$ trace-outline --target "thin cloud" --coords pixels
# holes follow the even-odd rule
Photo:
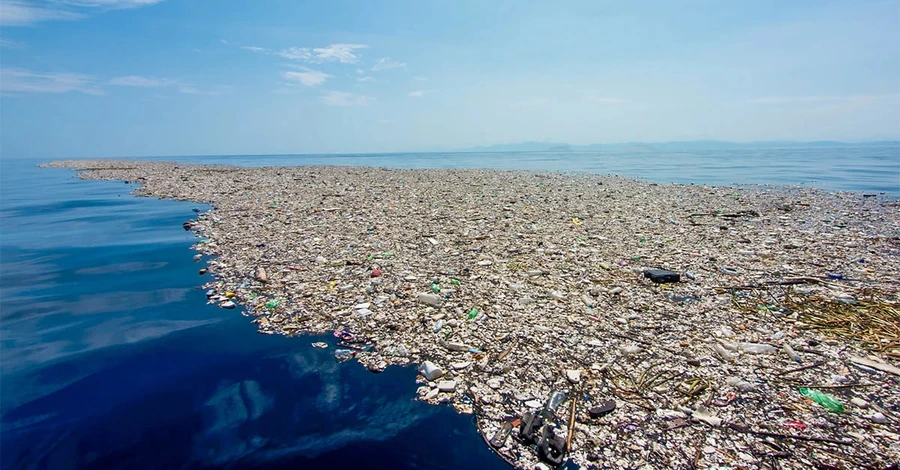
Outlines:
[[[333,44],[325,47],[313,49],[314,56],[319,60],[327,62],[336,62],[348,64],[358,62],[358,57],[353,51],[367,48],[370,46],[359,44]]]
[[[426,94],[430,94],[434,92],[434,90],[416,90],[408,93],[408,96],[411,97],[419,98],[425,96]]]
[[[412,78],[414,79],[412,80],[418,81],[427,82],[428,80],[429,79],[423,76],[416,76]]]
[[[362,76],[364,77],[360,77],[356,78],[356,81],[359,82],[374,82],[374,78],[370,76]]]
[[[301,83],[301,84],[309,87],[318,86],[325,82],[330,75],[320,71],[306,69],[306,70],[298,72],[290,71],[282,72],[282,77],[287,80]]]
[[[7,39],[5,38],[0,38],[0,48],[11,49],[23,49],[26,47],[24,43]]]
[[[93,14],[100,13],[111,10],[126,9],[148,6],[161,2],[163,0],[66,0],[44,1],[6,0],[0,8],[0,26],[28,26],[47,21],[60,20],[76,20],[88,17]]]
[[[130,76],[115,77],[109,80],[109,85],[136,87],[158,87],[169,86],[179,84],[176,80],[161,78],[130,75]]]
[[[227,92],[230,88],[221,86],[208,90],[202,90],[192,84],[182,82],[175,79],[146,76],[129,75],[129,76],[114,77],[107,82],[111,85],[123,87],[154,88],[173,87],[180,93],[184,94],[203,95],[218,95]]]
[[[39,72],[18,68],[1,68],[0,73],[0,93],[6,94],[27,93],[57,93],[78,92],[91,95],[101,95],[105,92],[97,86],[96,79],[89,75],[74,73]]]
[[[395,123],[395,121],[391,119],[380,119],[376,121],[379,124],[391,124]]]
[[[356,51],[367,48],[370,46],[359,44],[333,44],[328,46],[315,48],[299,47],[292,47],[275,52],[271,52],[264,48],[257,48],[252,45],[253,49],[247,48],[249,50],[260,53],[274,55],[288,59],[308,62],[313,63],[336,62],[346,64],[352,64],[358,62],[359,57]]]
[[[330,91],[322,96],[322,102],[327,105],[336,106],[368,106],[374,101],[374,97],[347,92],[335,91]]]
[[[372,71],[381,71],[401,68],[405,68],[407,64],[400,62],[391,60],[389,57],[384,57],[377,59],[375,63],[371,68]]]
[[[239,48],[253,52],[260,53],[269,53],[270,51],[266,48],[255,46],[242,46]]]

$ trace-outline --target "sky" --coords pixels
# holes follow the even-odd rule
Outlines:
[[[508,0],[359,1],[229,0],[0,0],[0,157],[44,158],[193,155],[388,152],[443,150],[526,141],[548,141],[575,144],[700,140],[759,141],[782,140],[900,140],[900,1],[767,0],[553,1]]]

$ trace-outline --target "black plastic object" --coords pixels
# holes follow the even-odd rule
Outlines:
[[[591,418],[596,419],[606,415],[613,411],[616,407],[616,402],[612,400],[608,400],[599,406],[589,409],[589,414]]]
[[[520,426],[520,437],[526,444],[535,443],[539,440],[537,434],[544,424],[544,418],[541,413],[526,412],[523,417]]]
[[[648,278],[653,282],[658,283],[675,283],[680,281],[680,275],[677,273],[672,271],[655,269],[644,271],[644,276]]]
[[[555,433],[554,427],[548,425],[543,428],[541,438],[537,445],[538,456],[555,466],[559,466],[562,462],[566,449],[566,441],[560,436]]]

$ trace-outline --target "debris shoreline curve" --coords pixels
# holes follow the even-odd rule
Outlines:
[[[183,224],[200,238],[193,249],[211,257],[200,271],[214,276],[206,284],[208,300],[226,309],[241,305],[262,333],[292,336],[331,332],[339,339],[336,360],[355,360],[376,373],[393,364],[418,367],[418,399],[475,414],[478,431],[495,452],[516,468],[552,468],[567,460],[585,468],[887,468],[900,462],[900,202],[877,195],[788,187],[723,187],[651,183],[613,176],[548,172],[451,169],[414,170],[358,167],[244,167],[140,161],[83,160],[52,162],[43,166],[75,169],[83,179],[137,181],[136,195],[210,203],[214,208]]]

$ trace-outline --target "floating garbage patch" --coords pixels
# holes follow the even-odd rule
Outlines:
[[[84,170],[82,178],[140,182],[139,195],[212,203],[214,209],[183,225],[197,234],[209,301],[223,308],[243,307],[262,333],[292,336],[331,331],[336,341],[331,353],[340,361],[358,362],[375,373],[395,364],[418,369],[418,399],[472,413],[486,445],[516,468],[553,468],[567,463],[587,468],[887,468],[900,461],[900,205],[897,200],[800,188],[661,185],[610,176],[487,170],[407,170],[349,167],[248,168],[155,162],[73,161],[49,165]]]

